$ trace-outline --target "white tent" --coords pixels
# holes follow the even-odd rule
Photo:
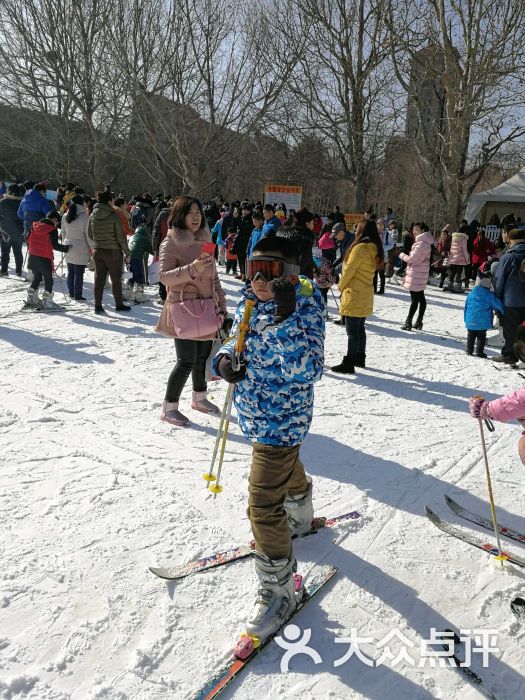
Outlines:
[[[506,215],[511,213],[525,221],[525,167],[505,182],[494,188],[481,192],[472,195],[468,204],[465,217],[469,222],[476,220],[483,224],[487,224],[495,213],[501,219]]]

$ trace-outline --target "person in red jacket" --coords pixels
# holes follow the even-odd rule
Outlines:
[[[472,279],[476,280],[477,273],[481,265],[487,261],[489,257],[495,254],[496,250],[495,246],[490,240],[486,238],[485,230],[481,229],[477,231],[477,235],[473,243],[472,260]]]
[[[27,291],[26,307],[45,309],[51,310],[60,308],[53,300],[53,250],[67,253],[72,246],[59,244],[57,226],[49,219],[45,218],[33,223],[27,239],[28,247],[28,268],[33,272],[33,280]],[[45,289],[41,300],[38,296],[38,288],[43,278]]]

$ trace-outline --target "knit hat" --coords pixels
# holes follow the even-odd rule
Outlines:
[[[442,229],[442,231],[450,232],[452,228],[450,224],[446,224]]]

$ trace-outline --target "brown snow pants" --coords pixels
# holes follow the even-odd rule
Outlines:
[[[110,277],[112,285],[112,290],[116,306],[122,305],[122,268],[123,258],[121,249],[108,249],[96,248],[93,253],[93,259],[95,264],[94,287],[94,298],[96,306],[101,306],[104,288],[108,272]]]
[[[304,494],[308,488],[304,467],[299,458],[300,445],[289,447],[254,443],[251,469],[249,479],[249,493],[247,514],[251,524],[257,551],[266,555],[272,559],[289,558],[292,553],[292,542],[286,514],[283,505],[286,496]]]

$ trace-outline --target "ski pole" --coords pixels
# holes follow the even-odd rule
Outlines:
[[[219,458],[215,483],[209,483],[208,487],[211,492],[214,493],[214,497],[223,490],[223,486],[220,484],[220,480],[226,445],[232,408],[233,396],[233,385],[230,384],[231,391],[227,397],[227,403],[225,423],[223,431],[221,448]]]
[[[223,435],[223,427],[225,424],[228,408],[231,404],[230,400],[232,393],[233,385],[229,384],[223,407],[221,414],[219,425],[217,433],[210,467],[209,471],[203,475],[203,479],[207,482],[206,487],[209,488],[211,482],[216,480],[216,477],[213,472],[220,442]]]
[[[62,293],[64,297],[66,305],[69,305],[71,302],[71,300],[67,298],[64,289],[62,282],[62,278],[57,275],[55,270],[54,279],[58,281],[61,288]]]
[[[339,313],[340,313],[340,308],[336,297],[332,287],[330,287],[330,290],[332,294],[334,300]]]
[[[216,494],[222,492],[222,487],[219,482],[221,472],[230,420],[233,398],[233,394],[234,388],[233,384],[229,384],[221,416],[210,467],[209,471],[202,476],[207,483],[207,488]],[[237,371],[240,367],[240,357],[244,344],[245,336],[249,326],[249,321],[255,304],[254,301],[247,299],[242,319],[240,324],[232,358],[232,368]],[[221,445],[217,475],[213,474],[220,443]]]
[[[498,525],[496,511],[492,487],[491,477],[489,468],[487,451],[483,424],[483,420],[479,418],[480,435],[484,460],[491,512],[498,551],[499,553],[496,559],[502,562],[508,558],[502,551],[499,533],[499,527]],[[487,428],[494,430],[494,427],[490,421]],[[489,426],[490,423],[491,428]]]

